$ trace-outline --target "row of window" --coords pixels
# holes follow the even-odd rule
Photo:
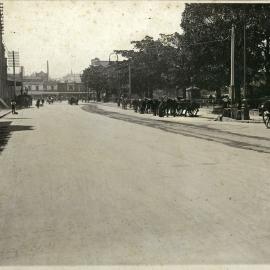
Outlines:
[[[58,89],[57,85],[53,85],[49,86],[45,85],[29,85],[25,84],[24,86],[29,90],[41,91],[42,90],[54,91]],[[67,91],[65,90],[72,91],[79,91],[77,90],[81,91],[82,89],[82,87],[80,86],[74,87],[73,85],[69,85],[68,88],[64,87],[66,89],[62,89],[62,87],[59,87],[59,91],[61,88],[62,92],[63,90]]]
[[[50,86],[45,87],[47,86],[46,85],[26,85],[24,86],[30,90],[37,90],[35,91],[44,90],[53,90],[51,91],[57,90],[57,86],[52,86],[54,85]]]

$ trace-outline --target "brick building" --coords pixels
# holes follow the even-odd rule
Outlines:
[[[5,105],[4,102],[8,104],[9,104],[12,97],[12,93],[9,88],[7,84],[7,59],[5,56],[5,48],[3,42],[3,28],[4,30],[3,23],[3,5],[4,4],[0,3],[0,107],[4,106]]]

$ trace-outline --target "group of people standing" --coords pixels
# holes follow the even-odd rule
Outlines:
[[[36,107],[39,108],[39,107],[44,105],[45,101],[45,99],[43,98],[38,98],[36,101]],[[52,97],[48,97],[47,96],[46,101],[48,104],[53,104],[54,102],[54,98]]]
[[[45,101],[43,98],[41,99],[38,98],[36,101],[36,107],[39,108],[39,107],[44,105]]]

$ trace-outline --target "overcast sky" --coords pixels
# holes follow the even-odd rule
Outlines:
[[[154,37],[158,37],[159,33],[168,33],[180,32],[180,26],[181,14],[184,8],[183,2],[173,1],[23,1],[19,1],[4,1],[4,27],[5,29],[4,40],[7,50],[19,50],[20,54],[20,64],[24,66],[26,74],[42,70],[46,71],[46,60],[49,60],[50,72],[50,77],[59,77],[65,75],[71,71],[79,73],[90,64],[90,60],[97,57],[103,60],[107,60],[110,53],[115,49],[127,49],[131,48],[130,41],[142,39],[146,34]]]

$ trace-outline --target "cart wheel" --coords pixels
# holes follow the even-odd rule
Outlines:
[[[267,128],[270,128],[270,118],[268,115],[266,118],[265,124]]]
[[[189,110],[188,112],[189,116],[193,117],[195,115],[195,111],[193,110]]]

